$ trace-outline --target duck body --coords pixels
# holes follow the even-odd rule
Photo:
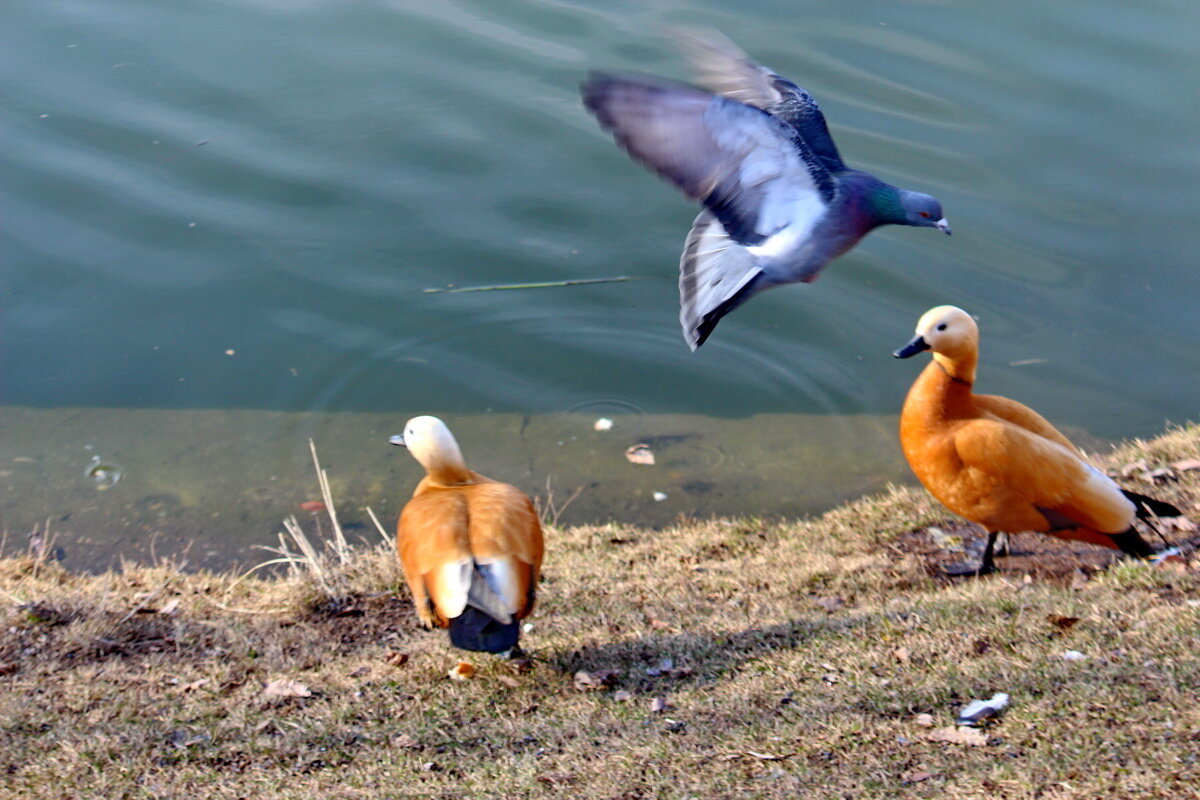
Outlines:
[[[1160,516],[1180,514],[1173,506],[1122,490],[1114,481],[1087,461],[1077,448],[1037,412],[1009,398],[973,394],[978,329],[967,313],[948,305],[930,310],[922,319],[912,342],[895,355],[903,358],[929,348],[935,355],[911,387],[900,415],[901,447],[912,470],[929,492],[950,510],[985,528],[990,533],[981,572],[992,571],[994,539],[999,532],[1039,531],[1064,539],[1085,541],[1143,557],[1154,552],[1132,526],[1147,505]]]
[[[853,247],[866,233],[885,223],[950,230],[938,201],[930,195],[900,189],[844,164],[816,101],[808,92],[755,62],[728,40],[679,32],[677,38],[696,69],[702,88],[647,76],[593,74],[582,88],[584,105],[630,156],[704,206],[687,237],[680,263],[680,320],[685,340],[693,350],[702,345],[723,316],[765,289],[789,283],[813,281],[824,266]]]
[[[448,628],[452,645],[467,650],[500,653],[516,647],[520,631],[519,621],[532,612],[544,549],[543,537],[538,516],[530,499],[516,487],[486,477],[465,468],[455,444],[450,458],[433,457],[413,446],[422,434],[419,421],[436,419],[429,417],[410,420],[403,439],[427,471],[398,520],[396,547],[419,619],[425,626]]]

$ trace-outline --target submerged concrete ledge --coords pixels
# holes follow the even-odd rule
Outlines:
[[[47,409],[0,406],[0,527],[7,535],[5,553],[24,548],[28,532],[47,525],[69,568],[101,569],[125,558],[139,560],[185,553],[189,566],[214,568],[263,560],[255,545],[272,545],[287,514],[306,515],[299,504],[320,499],[307,445],[312,436],[330,479],[339,514],[354,536],[379,538],[365,510],[370,505],[389,530],[420,476],[419,467],[405,452],[386,443],[410,414],[291,413],[238,410]],[[891,416],[759,415],[735,420],[691,415],[617,415],[609,431],[594,429],[597,414],[490,414],[445,416],[473,469],[513,484],[561,509],[561,524],[617,521],[659,528],[682,517],[740,516],[797,517],[816,513],[894,482],[912,482],[896,442],[896,418]],[[638,443],[647,444],[655,455],[654,466],[629,463],[624,451]]]

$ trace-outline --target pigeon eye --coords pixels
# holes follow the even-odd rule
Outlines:
[[[919,212],[921,217],[924,218],[929,218],[930,214],[929,213],[925,211],[920,211],[922,212]]]
[[[943,331],[947,329],[947,325],[946,323],[942,323],[937,326],[936,330],[941,331]]]

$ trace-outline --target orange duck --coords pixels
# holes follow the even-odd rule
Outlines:
[[[499,653],[514,649],[519,638],[519,623],[533,608],[543,550],[543,537],[537,513],[528,497],[514,486],[496,481],[469,470],[453,435],[439,418],[421,415],[406,422],[404,435],[391,437],[391,443],[406,447],[427,472],[399,517],[396,546],[418,615],[424,626],[448,628],[452,645],[466,650]]]
[[[1080,451],[1038,413],[1015,401],[999,396],[973,394],[978,350],[978,328],[973,318],[958,307],[940,306],[927,311],[919,320],[914,338],[893,355],[905,359],[928,349],[933,358],[911,387],[900,415],[900,443],[911,468],[930,493],[954,512],[984,527],[989,536],[978,574],[994,572],[994,545],[999,532],[1038,531],[1064,539],[1086,541],[1145,558],[1155,552],[1134,528],[1134,519],[1182,514],[1170,504],[1120,489],[1109,477],[1089,463]]]

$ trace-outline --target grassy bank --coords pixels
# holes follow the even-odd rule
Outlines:
[[[938,567],[975,546],[978,536],[917,490],[897,489],[810,520],[785,523],[730,519],[683,523],[659,532],[611,525],[551,531],[539,608],[524,642],[533,658],[518,665],[478,656],[470,681],[446,678],[458,659],[442,633],[418,631],[390,548],[362,546],[345,564],[330,558],[324,589],[309,572],[276,578],[187,572],[166,564],[95,575],[73,574],[32,556],[0,563],[0,795],[16,797],[194,798],[357,797],[793,798],[940,797],[1067,798],[1200,797],[1200,658],[1200,560],[1115,564],[1107,552],[1025,534],[995,577],[961,580],[941,578]],[[1172,500],[1196,516],[1200,471],[1154,470],[1200,454],[1200,426],[1120,449],[1108,462],[1130,487]],[[953,727],[960,706],[999,691],[1010,693],[1013,705],[995,724],[973,735]],[[1167,536],[1180,543],[1196,534],[1172,529]]]

